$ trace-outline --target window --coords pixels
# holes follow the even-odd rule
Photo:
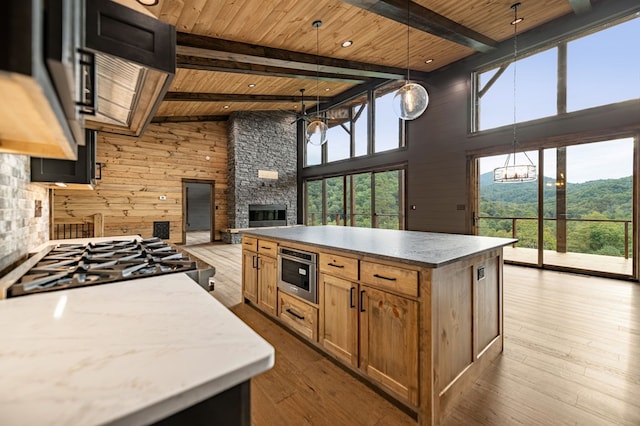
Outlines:
[[[640,53],[638,44],[640,39],[640,18],[636,18],[596,33],[568,42],[567,55],[567,112],[640,98]]]
[[[317,180],[308,180],[305,185],[305,208],[306,225],[310,226],[319,225],[332,225],[383,228],[388,229],[405,229],[405,209],[404,196],[405,174],[404,169],[360,173],[333,177]],[[324,213],[321,206],[325,206]]]
[[[399,148],[404,145],[404,138],[402,137],[403,121],[399,119],[393,110],[392,102],[396,91],[387,91],[377,91],[375,98],[375,118],[374,122],[375,126],[374,140],[375,152],[381,152]]]
[[[557,49],[553,48],[526,58],[518,59],[516,66],[516,102],[517,122],[526,121],[556,115],[557,71]],[[513,124],[514,98],[513,61],[479,74],[478,107],[478,131]]]
[[[354,130],[355,157],[367,155],[368,151],[368,108],[367,103],[362,103],[352,107],[352,112],[353,122],[352,126]]]
[[[342,104],[332,107],[325,112],[328,128],[327,143],[320,147],[305,143],[305,167],[325,164],[397,149],[405,146],[405,123],[397,117],[393,111],[392,102],[398,83],[374,90],[370,90]]]
[[[519,56],[516,65],[516,122],[522,122],[640,98],[640,55],[636,54],[640,37],[640,18],[633,18],[588,35],[564,41],[553,47],[526,57]],[[474,113],[472,131],[481,131],[512,124],[514,119],[514,85],[513,62],[512,58],[505,63],[474,73],[475,88],[474,93]]]

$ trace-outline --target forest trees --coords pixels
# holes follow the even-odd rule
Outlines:
[[[401,209],[401,188],[402,170],[389,171],[341,176],[324,179],[325,192],[323,189],[323,180],[308,181],[306,185],[307,193],[307,225],[323,225],[323,191],[325,195],[326,206],[324,222],[326,224],[393,229],[402,229],[403,213]]]
[[[567,185],[567,251],[572,252],[616,256],[625,256],[625,241],[627,241],[627,254],[631,255],[632,240],[631,235],[633,182],[631,176],[625,178],[600,180]],[[515,236],[519,239],[518,247],[537,248],[538,242],[538,214],[537,183],[497,184],[493,183],[490,176],[483,175],[481,179],[480,220],[480,235],[506,237],[511,237],[515,222]],[[544,177],[543,209],[543,234],[544,249],[556,251],[556,215],[555,180]],[[511,218],[509,219],[490,219],[493,218]]]

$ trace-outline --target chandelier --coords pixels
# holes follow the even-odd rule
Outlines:
[[[508,154],[504,166],[500,167],[494,169],[494,182],[501,183],[505,183],[535,181],[537,178],[537,169],[525,151],[522,153],[529,163],[517,164],[516,159],[517,136],[516,97],[516,86],[517,68],[516,64],[517,58],[517,24],[523,21],[524,18],[519,18],[517,12],[518,8],[522,3],[514,3],[511,7],[514,11],[514,18],[511,23],[514,27],[513,81],[513,152]]]

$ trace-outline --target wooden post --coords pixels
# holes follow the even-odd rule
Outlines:
[[[101,213],[97,213],[93,215],[94,238],[95,237],[103,237],[104,235],[104,223],[103,216]]]

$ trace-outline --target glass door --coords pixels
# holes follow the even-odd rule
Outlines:
[[[633,276],[634,218],[633,212],[634,198],[633,184],[634,138],[625,138],[544,150],[544,175],[543,198],[544,204],[543,265],[629,276]]]
[[[478,159],[479,178],[477,192],[476,234],[480,235],[518,238],[518,243],[504,249],[504,259],[509,262],[593,273],[598,275],[636,277],[635,254],[637,227],[634,211],[635,199],[636,142],[632,137],[539,150],[527,153],[538,167],[538,182],[494,183],[492,173],[494,168],[504,161],[505,156],[483,157]]]

